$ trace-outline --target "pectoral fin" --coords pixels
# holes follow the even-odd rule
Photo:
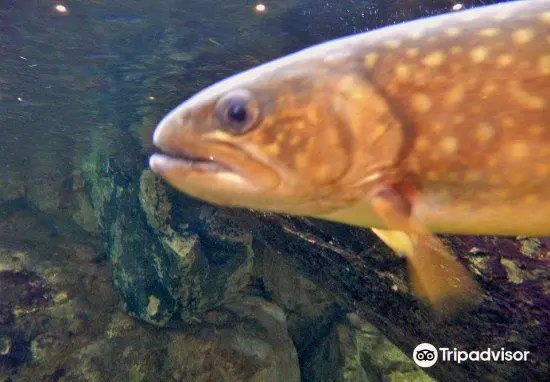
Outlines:
[[[391,230],[387,230],[372,228],[371,230],[387,245],[394,250],[397,254],[406,256],[413,253],[415,245],[410,235],[403,231]]]
[[[373,193],[371,201],[373,209],[387,226],[389,230],[372,229],[388,246],[397,252],[405,255],[408,260],[410,276],[413,289],[416,294],[427,299],[438,310],[452,311],[458,309],[462,303],[471,301],[479,292],[477,285],[472,279],[464,267],[458,263],[441,241],[411,217],[411,205],[407,198],[398,189],[390,187],[384,187]]]

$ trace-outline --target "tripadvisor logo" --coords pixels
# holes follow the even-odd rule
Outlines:
[[[502,348],[499,350],[493,350],[490,348],[480,351],[465,351],[454,348],[452,349],[443,347],[438,349],[434,346],[428,343],[421,343],[413,350],[413,361],[419,366],[425,368],[433,366],[439,359],[443,362],[448,362],[448,361],[460,363],[465,361],[482,362],[522,361],[526,361],[529,351],[512,351]]]
[[[413,352],[413,359],[415,363],[419,366],[424,368],[433,366],[437,362],[438,358],[438,352],[436,348],[432,345],[428,343],[422,343],[415,348]]]

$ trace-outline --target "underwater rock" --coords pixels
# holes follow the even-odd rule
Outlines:
[[[144,324],[124,314],[112,287],[108,263],[99,261],[99,257],[93,248],[82,245],[64,245],[60,247],[7,249],[0,244],[0,372],[0,380],[36,381],[41,380],[197,380],[300,381],[300,372],[296,349],[288,332],[285,314],[280,308],[262,298],[251,296],[233,304],[229,302],[219,311],[211,310],[205,313],[201,324],[194,322],[179,330],[159,331],[156,327]]]
[[[110,201],[112,195],[115,191],[115,184],[114,175],[110,173],[107,164],[110,156],[114,154],[115,150],[114,143],[116,139],[113,126],[108,126],[97,130],[91,134],[91,143],[88,152],[80,160],[78,174],[76,183],[79,184],[84,180],[84,186],[87,190],[95,218],[98,222],[101,227],[101,219],[105,213],[105,209]]]
[[[101,263],[97,262],[97,255],[92,247],[82,245],[36,246],[20,245],[20,249],[14,249],[12,244],[7,248],[0,242],[0,380],[40,380],[46,375],[53,372],[65,357],[69,353],[94,337],[98,327],[104,325],[103,315],[114,309],[118,304],[110,280],[105,261]]]
[[[484,296],[482,304],[445,322],[434,316],[430,307],[415,297],[409,289],[406,264],[375,238],[368,230],[326,222],[244,210],[212,207],[172,190],[147,170],[142,173],[138,198],[125,196],[126,200],[139,200],[143,219],[151,234],[143,227],[138,235],[119,223],[114,225],[119,239],[111,249],[114,269],[129,280],[127,284],[115,283],[130,313],[150,323],[182,329],[191,326],[200,332],[210,325],[218,327],[233,324],[239,320],[234,311],[251,297],[262,298],[281,309],[298,356],[301,376],[308,381],[328,378],[388,380],[471,379],[490,374],[494,380],[504,380],[510,375],[535,378],[544,374],[548,366],[543,350],[548,346],[544,336],[549,319],[548,294],[550,278],[547,266],[548,239],[541,239],[528,246],[528,256],[524,239],[477,236],[443,236],[444,240],[466,267],[470,269],[482,287]],[[532,358],[524,365],[515,363],[438,364],[427,370],[419,370],[409,361],[413,348],[421,342],[428,342],[440,347],[455,347],[468,350],[505,347],[532,351]],[[128,262],[120,262],[118,251],[126,251],[135,261],[138,247],[148,260],[137,263],[141,268],[130,267]],[[157,285],[170,293],[152,293],[142,289],[146,279],[148,285]],[[130,236],[161,244],[145,246],[127,241]],[[155,272],[143,273],[144,264],[155,264]],[[364,324],[349,324],[352,316]],[[134,297],[130,300],[125,293],[131,289]],[[136,222],[135,207],[130,205]],[[384,338],[375,343],[372,338]],[[130,222],[128,217],[118,221]]]
[[[136,123],[131,126],[131,132],[140,145],[141,150],[145,153],[149,154],[154,151],[154,146],[151,138],[155,127],[159,119],[163,116],[152,107],[143,108],[143,113],[144,115],[139,123]]]
[[[180,319],[187,323],[212,319],[212,309],[221,309],[228,303],[233,304],[250,296],[258,296],[278,303],[289,313],[289,325],[294,340],[304,347],[311,338],[311,331],[327,325],[334,313],[335,309],[327,294],[306,278],[296,272],[288,261],[263,243],[254,241],[250,232],[234,223],[239,217],[234,210],[213,208],[181,195],[174,195],[181,201],[188,204],[183,208],[173,209],[165,183],[148,169],[141,176],[140,201],[149,225],[157,234],[165,251],[172,253],[174,265],[178,267],[180,312],[173,315],[171,325],[181,325]],[[191,233],[192,226],[196,233]]]
[[[234,318],[232,323],[201,325],[197,336],[178,336],[168,349],[171,359],[169,364],[173,369],[174,379],[236,381],[300,381],[300,372],[296,350],[287,332],[285,314],[278,306],[256,297],[250,297],[233,305],[228,304],[226,308]],[[180,365],[186,365],[183,369]]]
[[[361,366],[370,380],[399,381],[435,381],[430,377],[420,368],[400,349],[371,324],[361,319],[355,314],[352,313],[347,315],[346,320],[350,323],[356,342],[356,348],[359,353],[359,357]],[[357,357],[352,351],[353,359]],[[349,330],[347,325],[344,330]]]
[[[5,164],[0,167],[0,206],[3,202],[15,200],[24,196],[25,192],[24,184],[18,172],[11,170],[11,166]]]
[[[97,233],[99,230],[99,222],[96,216],[86,189],[86,183],[83,172],[79,169],[72,172],[73,209],[72,218],[78,225],[88,232]]]
[[[121,313],[113,314],[103,333],[98,334],[94,339],[70,354],[60,366],[63,370],[63,380],[161,380],[180,381],[209,380],[224,381],[299,381],[299,372],[295,350],[289,338],[279,334],[285,332],[284,322],[277,319],[269,312],[270,308],[263,302],[255,302],[250,300],[246,314],[229,325],[219,326],[206,326],[193,335],[188,331],[160,331],[150,326],[145,326]],[[274,332],[265,331],[266,327],[274,329]]]
[[[352,312],[334,322],[327,336],[321,339],[302,360],[309,373],[302,376],[304,381],[420,381],[430,382],[435,380],[430,377],[397,347],[372,325]]]

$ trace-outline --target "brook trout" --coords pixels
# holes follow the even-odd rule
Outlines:
[[[449,301],[467,300],[477,292],[477,285],[434,233],[517,235],[550,235],[550,2],[533,0],[494,5],[410,22],[327,42],[246,71],[205,89],[175,108],[160,122],[154,134],[154,144],[167,154],[153,154],[149,166],[175,187],[191,195],[215,203],[321,218],[370,228],[394,250],[408,257],[413,290],[436,306],[446,306]]]

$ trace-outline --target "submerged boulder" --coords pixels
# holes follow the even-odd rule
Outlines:
[[[524,363],[440,363],[426,370],[437,379],[472,378],[491,375],[493,380],[505,380],[511,375],[533,378],[544,375],[548,367],[544,350],[547,345],[544,335],[549,317],[547,293],[550,277],[547,267],[548,239],[500,238],[481,236],[444,236],[443,240],[473,274],[483,289],[483,300],[480,305],[446,320],[437,317],[428,306],[410,292],[405,262],[380,243],[369,230],[311,219],[297,218],[245,210],[213,207],[173,191],[146,169],[141,178],[140,200],[148,222],[161,244],[158,254],[147,253],[152,259],[167,252],[179,260],[173,270],[182,284],[178,292],[170,295],[175,307],[170,318],[156,324],[163,326],[185,327],[194,323],[202,324],[231,322],[227,307],[243,304],[249,296],[259,297],[278,305],[288,320],[288,331],[297,349],[303,379],[310,380],[345,377],[398,380],[412,378],[429,378],[409,359],[415,346],[428,341],[436,346],[469,350],[483,350],[487,348],[531,351],[531,357]],[[366,335],[359,329],[350,328],[347,318],[350,314],[385,338],[391,351],[380,351],[384,356],[376,356],[359,350]],[[150,301],[143,299],[144,312]],[[186,245],[177,245],[178,239]]]

